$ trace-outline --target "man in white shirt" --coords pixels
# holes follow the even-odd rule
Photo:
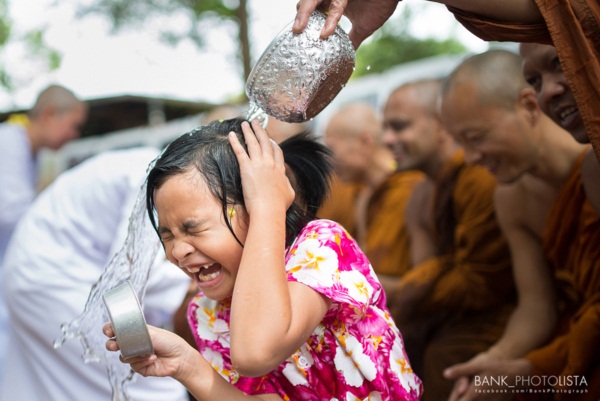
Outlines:
[[[51,85],[40,93],[33,107],[27,114],[12,116],[9,121],[0,125],[0,272],[2,268],[2,261],[12,233],[18,221],[33,201],[37,193],[38,170],[37,156],[40,149],[45,148],[56,150],[72,139],[78,137],[80,128],[87,117],[87,106],[76,97],[69,89],[56,85]],[[2,377],[2,367],[7,347],[7,326],[8,314],[0,289],[0,377]]]
[[[83,349],[77,340],[68,341],[59,349],[53,349],[53,342],[61,336],[61,324],[72,320],[82,314],[90,291],[112,258],[121,248],[127,235],[129,218],[145,177],[148,164],[159,154],[158,150],[149,147],[102,153],[65,172],[41,193],[18,224],[6,253],[2,274],[3,290],[10,314],[10,337],[4,377],[0,382],[0,400],[32,400],[63,401],[69,400],[106,401],[111,400],[111,390],[105,365],[98,363],[84,364],[82,359]],[[169,264],[163,257],[151,270],[144,300],[145,312],[148,323],[170,328],[174,311],[180,306],[189,285],[189,279],[176,267]],[[182,401],[187,399],[187,391],[177,382],[169,379],[139,377],[129,387],[129,394],[134,401]]]

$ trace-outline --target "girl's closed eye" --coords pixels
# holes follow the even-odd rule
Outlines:
[[[159,228],[158,231],[161,242],[165,242],[170,241],[173,237],[173,236],[170,230],[163,228]]]

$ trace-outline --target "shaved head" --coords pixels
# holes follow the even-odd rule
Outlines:
[[[68,89],[58,85],[51,85],[40,93],[33,107],[29,112],[29,116],[33,119],[38,117],[46,107],[54,107],[57,113],[62,113],[73,109],[82,105],[83,103],[77,98],[73,92]]]
[[[401,93],[409,91],[413,94],[412,98],[417,105],[431,116],[437,116],[437,105],[442,83],[441,79],[425,79],[423,80],[414,81],[403,85],[395,89],[389,96],[391,98]]]
[[[377,135],[380,128],[380,123],[375,109],[366,103],[353,103],[344,106],[331,117],[330,124],[335,124],[338,129],[344,129],[347,135],[356,135],[362,132],[370,132]]]
[[[385,150],[381,144],[381,124],[375,109],[366,103],[352,103],[344,106],[331,117],[324,131],[324,141],[333,152],[336,171],[343,180],[353,182],[361,182],[366,179],[369,171],[373,166],[373,159],[378,153],[380,148]]]
[[[442,99],[461,85],[471,85],[474,89],[480,105],[508,108],[513,108],[521,90],[530,86],[523,77],[521,57],[511,52],[502,50],[492,50],[469,58],[457,67],[448,77],[442,87]]]

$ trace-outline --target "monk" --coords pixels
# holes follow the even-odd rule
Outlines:
[[[459,21],[473,33],[484,40],[495,41],[529,42],[551,44],[556,47],[561,65],[575,98],[597,157],[600,161],[600,119],[597,114],[600,109],[600,39],[600,2],[589,0],[432,0],[446,5]],[[297,7],[297,13],[293,29],[297,33],[302,31],[306,25],[311,12],[318,6],[328,11],[328,18],[320,34],[324,38],[332,34],[342,15],[346,15],[353,25],[349,35],[356,49],[368,37],[385,23],[394,12],[398,4],[398,0],[300,0]]]
[[[559,63],[557,51],[553,46],[533,43],[524,43],[519,46],[520,53],[523,60],[523,72],[525,80],[535,89],[540,107],[552,120],[570,133],[579,143],[591,143],[575,99],[573,92],[568,84],[564,73]],[[600,213],[600,192],[594,184],[600,175],[600,166],[591,149],[584,157],[581,168],[582,181],[586,190],[586,194],[596,211]]]
[[[329,196],[319,210],[318,214],[319,218],[327,219],[335,221],[341,224],[348,232],[351,236],[356,238],[356,224],[355,205],[358,194],[361,189],[361,185],[344,181],[335,173],[331,181]]]
[[[381,142],[381,122],[375,110],[371,106],[361,103],[354,103],[344,106],[331,117],[324,130],[324,141],[333,152],[337,175],[345,182],[360,188],[354,195],[355,237],[370,261],[385,289],[388,281],[396,283],[397,279],[409,269],[411,265],[408,238],[404,218],[404,211],[413,188],[423,179],[423,174],[416,171],[396,172],[396,163],[391,153]]]
[[[514,288],[508,247],[496,219],[493,200],[496,183],[494,177],[483,167],[465,165],[463,153],[437,117],[436,106],[441,84],[440,80],[425,80],[405,84],[391,93],[384,107],[384,132],[382,140],[392,151],[400,170],[416,169],[424,173],[427,179],[415,189],[407,209],[407,220],[414,265],[396,284],[394,290],[389,292],[390,302],[396,308],[395,319],[402,332],[412,366],[422,379],[424,386],[423,400],[444,400],[450,395],[452,384],[442,376],[447,367],[466,360],[481,352],[497,341],[513,308]]]
[[[518,294],[518,304],[509,321],[502,337],[497,343],[468,362],[449,368],[445,373],[448,379],[459,379],[450,400],[497,399],[510,399],[514,393],[490,393],[474,380],[469,383],[469,378],[506,377],[507,385],[524,386],[525,390],[533,390],[538,383],[538,393],[515,394],[524,399],[597,400],[600,395],[600,366],[598,342],[600,335],[600,217],[587,199],[581,177],[581,164],[590,147],[578,142],[540,110],[535,90],[523,79],[520,57],[512,53],[498,50],[474,56],[457,67],[449,77],[443,88],[441,102],[441,115],[445,125],[455,138],[464,146],[467,162],[486,166],[500,183],[495,196],[497,215],[510,245]],[[540,377],[556,377],[554,381],[543,383]],[[565,278],[568,283],[559,282],[558,278]],[[567,324],[556,326],[557,320]]]

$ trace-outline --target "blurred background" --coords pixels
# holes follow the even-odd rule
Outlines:
[[[246,106],[244,84],[251,69],[269,43],[295,16],[297,0],[0,0],[0,122],[11,114],[27,110],[41,90],[50,84],[57,83],[70,89],[90,106],[90,113],[81,137],[55,152],[45,152],[42,156],[42,185],[47,185],[57,174],[102,150],[130,147],[145,144],[162,147],[175,137],[202,123],[209,113],[224,106],[243,113]],[[421,0],[403,0],[399,5],[394,16],[358,49],[355,71],[350,82],[333,102],[313,122],[316,132],[332,111],[344,102],[364,100],[379,108],[389,92],[404,81],[447,74],[466,54],[487,50],[490,45],[467,32],[442,5]],[[342,21],[342,27],[349,31],[348,21]]]

